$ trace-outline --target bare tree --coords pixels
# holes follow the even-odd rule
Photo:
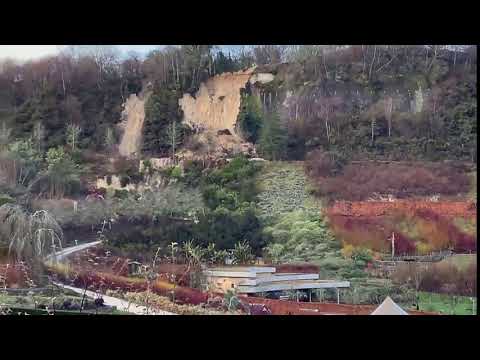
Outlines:
[[[80,126],[79,126],[75,124],[69,124],[67,128],[67,143],[71,145],[73,151],[74,150],[75,150],[77,145],[79,136],[82,130],[81,130]]]
[[[391,96],[389,96],[384,100],[385,112],[385,116],[387,120],[388,124],[388,134],[389,138],[391,136],[392,120],[393,100]]]
[[[372,61],[370,66],[369,75],[369,80],[371,79],[371,75],[373,67],[375,62],[377,49],[377,47],[375,44],[374,48],[374,52]]]
[[[45,129],[41,121],[37,121],[34,126],[33,133],[33,138],[36,145],[39,152],[43,149],[43,144],[45,136]]]

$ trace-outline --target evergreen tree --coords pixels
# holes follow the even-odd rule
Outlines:
[[[181,115],[178,103],[178,94],[176,90],[172,90],[163,87],[155,88],[153,93],[146,102],[145,109],[145,115],[144,138],[143,150],[150,153],[159,154],[165,154],[171,147],[171,138],[166,136],[168,126],[173,123],[179,123],[181,119]]]
[[[251,142],[256,143],[258,139],[261,130],[263,118],[262,110],[261,105],[259,98],[254,95],[244,95],[242,98],[242,103],[240,112],[238,116],[238,122],[240,126],[241,131],[245,139]]]
[[[259,151],[262,156],[268,159],[273,161],[282,159],[284,157],[287,139],[287,133],[285,128],[280,122],[279,117],[277,113],[271,113],[265,120],[261,133],[258,145],[259,145]]]

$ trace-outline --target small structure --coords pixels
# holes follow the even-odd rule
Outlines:
[[[212,291],[216,291],[225,293],[230,290],[240,294],[245,294],[250,296],[262,293],[278,292],[296,290],[307,290],[333,288],[337,290],[338,299],[339,301],[339,288],[346,288],[350,286],[349,281],[319,280],[319,273],[276,273],[276,267],[250,266],[245,267],[239,266],[211,268],[204,271],[208,288]]]
[[[142,264],[140,262],[134,261],[129,261],[128,264],[128,271],[130,275],[137,275],[141,273],[141,268]]]
[[[387,297],[370,315],[410,315],[405,311],[399,306],[388,296]]]

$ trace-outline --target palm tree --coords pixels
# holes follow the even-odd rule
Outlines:
[[[33,214],[29,214],[23,210],[20,206],[12,204],[5,204],[0,207],[0,239],[9,242],[9,252],[14,253],[17,259],[24,259],[26,260],[39,259],[46,255],[49,249],[55,250],[62,247],[63,233],[61,228],[53,217],[47,211],[43,210],[37,211]]]
[[[237,264],[247,264],[251,263],[254,259],[254,255],[252,254],[252,250],[249,244],[245,241],[235,244],[232,254],[234,263]]]
[[[204,257],[206,253],[205,249],[203,249],[199,246],[198,245],[194,245],[192,241],[188,241],[184,243],[183,247],[183,251],[189,267],[197,267],[201,265],[204,259]]]

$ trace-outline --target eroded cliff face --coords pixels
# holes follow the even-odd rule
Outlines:
[[[145,118],[145,108],[146,96],[137,96],[136,94],[132,94],[125,103],[122,115],[123,120],[120,125],[123,130],[123,134],[119,146],[119,154],[128,158],[140,153],[142,138],[142,131]]]
[[[202,84],[195,95],[185,94],[178,102],[184,114],[183,121],[197,131],[197,140],[202,143],[206,143],[206,137],[212,139],[208,147],[213,149],[217,152],[252,152],[251,146],[245,146],[245,142],[237,129],[237,120],[241,104],[241,90],[246,88],[248,83],[254,86],[258,83],[264,84],[274,80],[274,75],[267,73],[255,73],[255,67],[246,70],[232,73],[224,73],[211,78]],[[140,154],[142,142],[142,133],[145,117],[145,105],[148,95],[143,96],[132,94],[125,103],[120,126],[123,132],[119,146],[119,155],[131,158]]]
[[[190,94],[185,94],[178,102],[184,113],[184,121],[192,127],[197,129],[211,131],[227,130],[234,136],[240,136],[236,132],[236,123],[240,108],[241,96],[240,91],[245,88],[252,75],[254,68],[233,73],[225,73],[211,78],[206,82],[201,84],[200,88],[193,98]]]

